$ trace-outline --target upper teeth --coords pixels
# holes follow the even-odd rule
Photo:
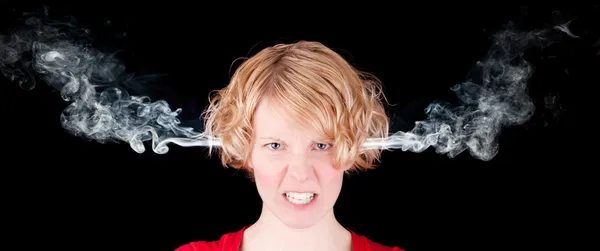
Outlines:
[[[300,193],[290,192],[285,194],[288,201],[295,204],[306,204],[312,201],[314,197],[314,193]]]

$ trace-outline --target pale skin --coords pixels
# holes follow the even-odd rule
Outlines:
[[[332,150],[334,146],[330,145],[315,131],[303,129],[295,123],[281,117],[276,105],[271,105],[265,100],[259,104],[253,118],[254,136],[250,165],[252,169],[259,194],[263,202],[262,212],[257,222],[244,231],[241,251],[277,251],[282,250],[291,251],[300,250],[347,251],[352,250],[351,233],[338,222],[334,214],[333,207],[341,190],[344,172],[351,166],[347,165],[340,169],[333,168]],[[291,205],[285,198],[284,193],[289,191],[318,193],[318,196],[309,208],[299,210]]]

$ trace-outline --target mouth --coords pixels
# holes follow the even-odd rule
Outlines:
[[[296,205],[308,205],[318,197],[318,194],[314,193],[308,193],[292,192],[288,192],[283,194],[284,198],[289,202]]]

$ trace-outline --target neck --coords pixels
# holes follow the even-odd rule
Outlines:
[[[263,250],[267,251],[274,250],[351,250],[351,234],[336,219],[334,215],[333,209],[321,220],[316,224],[308,228],[302,229],[294,229],[287,226],[282,222],[267,208],[263,205],[261,216],[255,224],[245,230],[241,250],[247,251],[256,250]]]

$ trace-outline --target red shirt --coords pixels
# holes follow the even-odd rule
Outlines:
[[[175,251],[239,251],[243,237],[243,234],[246,227],[236,232],[228,233],[223,235],[220,240],[208,242],[206,241],[198,241],[183,245],[176,249]],[[350,231],[352,236],[352,245],[353,251],[405,251],[397,247],[392,248],[371,241],[365,237]]]

